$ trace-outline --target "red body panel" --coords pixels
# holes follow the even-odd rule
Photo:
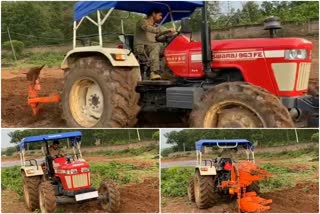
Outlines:
[[[277,96],[300,96],[306,93],[306,90],[298,91],[279,91],[272,69],[271,64],[278,62],[294,62],[298,63],[297,69],[299,69],[300,62],[311,62],[311,57],[312,43],[304,39],[298,38],[276,38],[272,39],[268,38],[260,38],[258,39],[250,39],[222,40],[212,41],[213,57],[212,67],[216,69],[223,68],[236,68],[241,71],[245,81],[266,89]],[[177,76],[187,78],[202,78],[204,75],[201,58],[201,42],[190,41],[189,37],[181,35],[175,38],[167,47],[164,54],[167,67]],[[307,60],[287,60],[283,57],[267,58],[265,56],[264,51],[269,51],[288,50],[291,49],[307,49],[309,56]]]
[[[91,187],[90,180],[90,172],[81,172],[82,167],[83,168],[88,168],[90,167],[88,163],[84,161],[72,161],[71,163],[67,163],[67,162],[66,158],[63,157],[57,158],[52,162],[56,171],[55,176],[60,178],[62,184],[64,189],[68,191],[74,191],[82,189],[90,188]],[[66,176],[71,176],[71,182],[73,187],[74,183],[74,179],[73,176],[75,175],[85,175],[87,178],[87,185],[86,185],[79,187],[74,188],[74,187],[69,188],[66,180]],[[64,172],[67,170],[72,170],[76,169],[78,173],[74,174],[65,174]]]

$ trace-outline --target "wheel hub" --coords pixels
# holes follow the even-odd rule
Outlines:
[[[233,102],[220,103],[222,104],[212,106],[207,113],[205,117],[204,123],[204,127],[210,127],[233,128],[246,128],[261,127],[265,127],[264,121],[261,118],[256,112],[249,107],[242,104],[237,103]]]
[[[256,116],[248,110],[239,108],[231,108],[233,109],[228,109],[218,112],[219,116],[218,114],[219,119],[217,125],[217,127],[221,127],[225,128],[229,127],[230,128],[246,128],[251,127],[249,128],[256,127],[263,127],[262,124]]]
[[[70,109],[72,113],[74,118],[81,126],[88,127],[92,127],[96,125],[100,119],[103,113],[104,109],[104,98],[100,87],[97,82],[90,79],[83,79],[74,83],[70,93]]]

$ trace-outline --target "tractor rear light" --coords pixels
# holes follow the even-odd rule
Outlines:
[[[126,54],[112,54],[112,58],[113,56],[114,60],[119,61],[125,61],[127,58]]]
[[[76,169],[72,169],[70,170],[66,170],[65,173],[68,174],[77,174],[78,172],[78,170]]]
[[[226,162],[224,166],[224,170],[226,170],[230,171],[232,168],[232,164],[230,162]]]
[[[293,49],[291,50],[285,50],[285,59],[290,60],[304,60],[308,58],[308,52],[307,50],[299,49]]]
[[[201,171],[208,171],[208,168],[200,168]]]
[[[81,172],[90,172],[90,169],[88,168],[81,168]]]

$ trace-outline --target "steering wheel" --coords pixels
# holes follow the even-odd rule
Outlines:
[[[65,157],[63,156],[65,155],[60,154],[56,155],[55,158]]]
[[[166,31],[165,31],[158,33],[155,37],[156,40],[157,42],[166,43],[164,42],[169,43],[171,41],[176,34],[176,33],[173,32],[169,30]]]

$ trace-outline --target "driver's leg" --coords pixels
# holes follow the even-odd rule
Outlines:
[[[150,75],[150,79],[153,80],[157,80],[161,79],[160,72],[161,74],[160,67],[160,58],[161,44],[159,43],[153,43],[155,44],[150,44],[146,45],[146,52],[148,53],[150,61],[150,71],[151,71]]]

